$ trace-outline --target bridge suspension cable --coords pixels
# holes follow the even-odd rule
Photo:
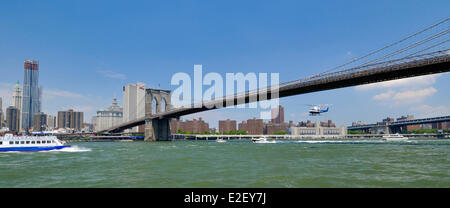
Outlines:
[[[353,59],[353,60],[337,66],[315,75],[305,78],[305,80],[309,78],[314,78],[333,71],[356,62],[373,55],[392,47],[406,41],[423,33],[429,30],[445,23],[449,21],[450,19],[449,17],[446,18],[419,31],[402,39],[387,45],[383,47],[368,53],[368,54]]]
[[[422,40],[416,42],[407,46],[397,50],[391,53],[381,57],[371,60],[360,65],[360,66],[364,66],[374,62],[381,61],[394,56],[402,53],[409,50],[438,38],[442,36],[450,33],[450,29],[448,29],[446,30],[430,36]]]
[[[408,55],[409,56],[407,56],[403,58],[409,58],[419,53],[423,52],[432,48],[434,48],[438,46],[443,45],[445,43],[450,41],[450,38],[447,39],[436,44],[423,49]],[[448,49],[443,49],[445,50],[440,50],[443,52],[448,51]]]

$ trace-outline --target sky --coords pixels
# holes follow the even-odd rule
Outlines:
[[[23,84],[23,60],[35,59],[40,61],[39,83],[44,89],[42,111],[53,116],[60,110],[74,109],[85,112],[85,122],[89,122],[98,109],[107,109],[115,95],[122,103],[122,87],[129,83],[145,82],[148,87],[174,90],[178,87],[170,84],[173,75],[179,72],[193,74],[193,65],[202,64],[204,73],[215,72],[225,77],[225,73],[279,73],[280,82],[291,81],[316,74],[382,47],[448,17],[450,9],[450,1],[237,1],[50,1],[3,1],[0,10],[0,96],[3,100],[3,111],[10,105],[13,87],[17,80]],[[345,88],[294,96],[280,99],[280,103],[285,109],[285,121],[332,120],[338,125],[350,125],[355,121],[373,123],[389,116],[395,118],[405,115],[413,115],[418,118],[450,115],[450,73],[440,74],[369,85]],[[217,128],[217,120],[229,118],[240,121],[259,116],[260,109],[222,109],[184,116],[188,119],[201,117]],[[310,117],[307,113],[309,107],[304,104],[332,104],[330,112],[320,117]]]

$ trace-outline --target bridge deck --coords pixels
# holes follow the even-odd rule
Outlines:
[[[409,125],[422,124],[438,122],[450,122],[450,116],[443,116],[441,117],[428,118],[422,119],[406,120],[402,121],[398,121],[390,123],[384,125],[372,124],[367,125],[353,126],[347,127],[348,130],[357,130],[374,128],[378,127],[393,126],[400,126]]]

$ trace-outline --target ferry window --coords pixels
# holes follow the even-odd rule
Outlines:
[[[30,141],[26,141],[26,144],[30,144]]]
[[[22,141],[19,143],[23,144],[26,142]]]
[[[10,140],[9,144],[13,144],[15,142],[11,141]]]
[[[47,141],[47,143],[51,143],[51,141]]]
[[[2,141],[0,141],[0,145],[2,145]]]
[[[35,141],[31,141],[31,144],[35,144]]]
[[[15,141],[15,144],[19,144],[19,141]]]
[[[42,141],[37,141],[37,144],[40,144],[41,142]]]

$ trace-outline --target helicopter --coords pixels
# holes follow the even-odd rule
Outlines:
[[[312,107],[309,111],[310,116],[317,116],[321,114],[322,113],[324,113],[328,112],[329,108],[329,106],[332,106],[328,104],[321,104],[319,105],[307,105]],[[322,107],[327,107],[326,109],[322,109]]]

